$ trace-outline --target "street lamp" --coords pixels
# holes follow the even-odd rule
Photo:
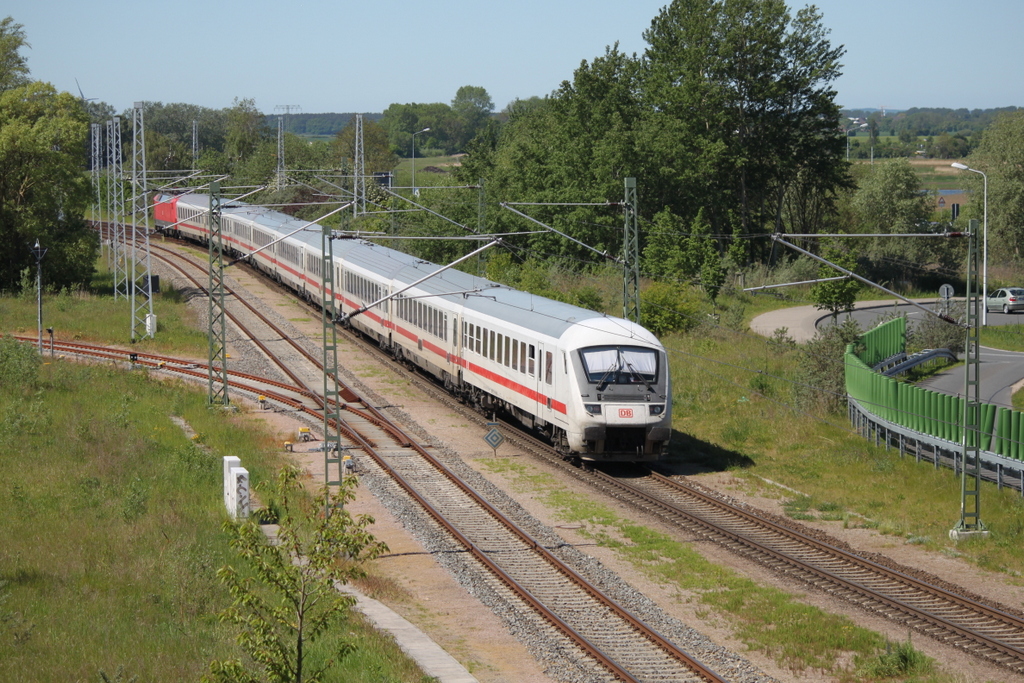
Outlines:
[[[988,261],[987,238],[987,175],[981,171],[970,167],[965,164],[959,162],[955,162],[950,165],[959,170],[967,171],[977,173],[983,176],[983,292],[982,325],[987,325],[987,312],[988,314],[987,301],[988,290],[987,281],[987,265]]]
[[[413,195],[418,197],[418,192],[415,181],[415,152],[416,148],[415,143],[415,135],[422,133],[431,131],[430,127],[426,127],[419,131],[412,133],[412,181]]]
[[[851,123],[845,128],[846,144],[846,160],[849,161],[850,155],[849,137],[850,137],[849,133],[854,130],[867,127],[868,124],[858,124],[856,119],[851,119]]]
[[[37,312],[38,334],[38,349],[41,357],[43,353],[42,311],[41,280],[41,261],[47,250],[41,247],[38,238],[34,246],[31,250],[37,261]]]

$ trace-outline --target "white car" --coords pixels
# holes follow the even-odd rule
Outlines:
[[[999,289],[993,294],[986,298],[986,307],[989,312],[996,311],[1000,311],[1004,313],[1012,313],[1020,310],[1024,310],[1024,288],[1018,288],[1012,287]]]

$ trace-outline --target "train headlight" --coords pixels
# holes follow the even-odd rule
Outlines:
[[[599,404],[586,404],[584,405],[586,412],[590,415],[600,415],[602,412],[602,406]]]
[[[649,405],[650,415],[655,416],[660,415],[664,412],[665,406],[663,405],[653,405]]]

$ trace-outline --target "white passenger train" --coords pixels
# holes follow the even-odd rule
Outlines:
[[[671,388],[666,352],[654,335],[637,324],[499,285],[450,268],[385,302],[350,318],[349,323],[400,359],[408,360],[439,379],[450,392],[488,412],[503,411],[544,435],[568,458],[594,462],[655,461],[665,452],[671,433]],[[442,268],[436,265],[361,239],[334,240],[335,308],[348,315]],[[321,301],[321,231],[315,225],[255,254],[250,263],[311,301]],[[229,202],[222,207],[221,232],[230,255],[245,256],[303,226],[304,222],[260,206]],[[160,195],[155,198],[154,215],[159,227],[169,233],[207,243],[209,196],[186,194],[178,196]]]

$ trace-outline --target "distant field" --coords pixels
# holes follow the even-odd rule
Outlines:
[[[909,163],[919,177],[923,189],[930,190],[945,190],[962,189],[966,187],[962,172],[951,167],[954,160],[948,159],[918,158],[910,158]],[[852,163],[867,164],[873,163],[870,160],[862,159],[852,160]],[[885,159],[875,159],[874,163],[882,163]]]

